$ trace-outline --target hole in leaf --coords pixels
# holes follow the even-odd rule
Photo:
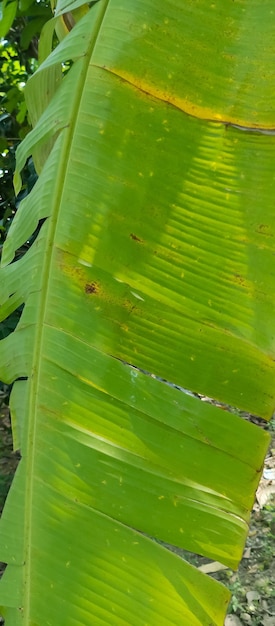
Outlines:
[[[2,562],[0,562],[0,577],[2,577],[7,566],[7,564]],[[4,623],[3,618],[4,617],[0,616],[0,625]]]
[[[133,369],[153,378],[158,381],[183,393],[198,399],[199,400],[208,404],[210,404],[235,415],[239,417],[263,428],[268,430],[268,423],[262,418],[258,417],[258,416],[241,410],[236,407],[223,403],[213,398],[211,398],[202,394],[196,393],[188,389],[184,388],[148,371],[141,368],[116,357],[115,358]]]
[[[22,314],[24,306],[24,304],[23,304],[19,307],[9,315],[6,319],[1,322],[0,323],[0,340],[3,339],[11,334],[16,328],[18,324]]]
[[[13,262],[23,257],[24,255],[29,249],[35,241],[40,231],[43,224],[46,220],[48,218],[44,218],[40,220],[39,220],[38,224],[34,232],[29,238],[20,248],[16,250],[15,255]]]

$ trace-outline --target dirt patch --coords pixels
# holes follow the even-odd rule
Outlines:
[[[15,471],[19,461],[18,454],[13,452],[12,438],[9,408],[3,403],[0,409],[0,516],[6,499]],[[0,576],[1,576],[6,566],[0,562]]]

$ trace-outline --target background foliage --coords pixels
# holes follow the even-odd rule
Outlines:
[[[26,105],[24,97],[24,88],[28,79],[34,72],[38,64],[38,39],[43,25],[51,15],[51,10],[48,2],[35,2],[28,0],[23,0],[19,2],[15,1],[8,3],[2,1],[0,13],[2,17],[0,25],[0,117],[0,243],[1,249],[20,201],[29,193],[37,178],[32,159],[29,158],[23,170],[23,186],[17,198],[15,198],[13,184],[13,175],[15,167],[15,154],[17,146],[30,129]],[[15,327],[20,317],[21,309],[19,309],[6,320],[0,323],[0,339],[8,335]],[[21,256],[29,248],[27,243],[18,250],[17,255]],[[9,392],[5,387],[5,395]]]
[[[0,46],[0,97],[1,101],[0,116],[0,173],[1,179],[0,212],[1,243],[5,238],[9,225],[18,203],[28,192],[34,184],[36,177],[32,161],[30,158],[24,169],[23,175],[24,185],[18,197],[15,201],[12,180],[15,167],[15,149],[30,129],[24,96],[24,86],[37,67],[38,49],[38,39],[42,26],[52,13],[48,2],[38,2],[23,1],[8,3],[10,10],[7,16],[3,10],[6,2],[2,2],[2,15],[6,15],[6,19],[2,19],[0,30],[1,41]]]

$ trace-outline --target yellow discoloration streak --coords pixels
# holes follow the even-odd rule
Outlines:
[[[263,122],[259,123],[254,123],[249,119],[241,118],[226,114],[226,113],[223,114],[208,107],[201,106],[177,95],[168,90],[161,90],[156,85],[147,83],[139,77],[130,74],[124,70],[108,68],[109,67],[93,64],[97,67],[114,75],[128,83],[145,94],[171,105],[189,115],[209,122],[219,122],[225,124],[230,124],[240,126],[245,128],[260,129],[269,129],[269,125]],[[170,73],[168,76],[169,81],[174,77]],[[176,76],[174,80],[178,80]],[[172,81],[172,86],[175,84]]]

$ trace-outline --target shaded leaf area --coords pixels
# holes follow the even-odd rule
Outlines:
[[[2,252],[1,309],[2,320],[24,303],[23,313],[14,332],[1,341],[1,378],[13,385],[11,404],[14,443],[23,453],[1,520],[1,559],[8,564],[0,588],[6,625],[74,622],[83,626],[109,624],[121,626],[222,625],[229,595],[225,588],[149,538],[145,534],[237,567],[248,528],[249,517],[268,442],[268,434],[235,415],[180,392],[162,380],[269,419],[274,406],[273,286],[274,282],[272,237],[274,232],[272,157],[275,137],[260,132],[246,133],[235,125],[269,128],[271,114],[260,101],[256,116],[252,110],[249,86],[234,109],[232,86],[220,90],[216,110],[209,94],[209,72],[215,76],[216,41],[209,25],[203,54],[200,47],[201,15],[192,12],[193,2],[168,1],[163,7],[156,0],[125,2],[100,0],[78,21],[28,83],[26,91],[34,127],[17,150],[16,191],[21,190],[21,171],[31,154],[41,175],[15,216]],[[239,3],[225,2],[213,13],[216,32],[224,32],[224,19],[230,16],[231,30],[225,31],[228,47],[246,61],[248,74],[259,75],[250,59],[251,26],[260,9],[255,1],[244,19]],[[195,71],[177,51],[188,23],[194,40],[194,59],[204,59],[206,46],[215,48],[199,86],[200,92],[183,99],[184,85]],[[19,248],[45,220],[32,246],[23,257],[12,263]],[[229,64],[223,60],[237,90],[239,83],[239,65],[231,54]],[[65,77],[60,76],[60,62],[73,62]],[[67,10],[61,0],[57,5],[57,15]],[[265,57],[265,48],[259,48],[258,63]],[[266,25],[263,18],[258,22],[262,35]],[[270,104],[269,81],[264,98]],[[261,170],[254,162],[260,153]],[[239,46],[240,25],[245,29]],[[208,16],[207,1],[200,4]],[[169,73],[162,69],[169,58]]]

